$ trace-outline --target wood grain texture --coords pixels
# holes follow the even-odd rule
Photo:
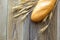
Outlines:
[[[6,34],[7,22],[7,0],[0,0],[0,40],[6,40]]]
[[[14,2],[18,0],[9,0],[8,5],[9,3],[8,7],[8,11],[9,9],[8,14],[8,21],[7,34],[7,40],[57,40],[57,7],[53,10],[53,14],[54,14],[50,24],[49,25],[48,29],[43,33],[39,33],[38,35],[38,31],[42,28],[41,23],[35,23],[30,20],[30,17],[31,13],[28,15],[26,19],[22,22],[20,21],[22,16],[21,15],[18,19],[17,17],[17,21],[16,21],[14,21],[13,14],[12,12],[11,14],[12,10],[11,8],[17,4]],[[15,23],[15,22],[16,22],[16,26]],[[15,28],[15,29],[14,30],[14,28]]]
[[[57,12],[58,12],[57,17],[57,40],[60,40],[60,1],[58,0]]]

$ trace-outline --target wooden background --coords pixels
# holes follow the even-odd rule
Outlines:
[[[7,39],[6,32],[7,34],[6,28],[7,30],[7,19],[8,21],[7,17],[8,19],[7,12],[7,0],[0,0],[0,40],[6,40]]]
[[[12,4],[12,3],[15,3],[12,1],[11,0],[0,0],[0,40],[39,40],[40,39],[40,40],[60,40],[60,35],[59,35],[60,31],[59,31],[60,29],[59,29],[60,27],[59,27],[60,25],[59,24],[60,24],[60,19],[59,16],[60,16],[59,12],[60,13],[59,9],[60,10],[60,6],[59,5],[60,5],[60,2],[59,1],[57,6],[56,9],[53,12],[54,14],[50,24],[51,23],[48,28],[43,34],[40,33],[40,34],[37,33],[39,29],[41,29],[41,27],[40,27],[40,23],[38,23],[37,24],[31,21],[30,19],[30,13],[29,16],[27,17],[26,20],[20,23],[20,17],[18,19],[16,24],[16,31],[13,31],[14,28],[14,25],[13,25],[14,23],[12,23],[13,22],[13,18],[12,18],[13,14],[11,13],[12,10],[11,10],[11,5],[14,6],[14,4]],[[38,35],[41,35],[38,37]],[[13,34],[13,32],[15,33]],[[19,2],[19,1],[18,1]],[[11,3],[12,2],[12,3]]]

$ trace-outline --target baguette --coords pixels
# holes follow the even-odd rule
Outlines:
[[[31,20],[35,22],[39,22],[43,20],[53,9],[56,3],[56,0],[39,0],[36,6],[33,10],[31,16]]]

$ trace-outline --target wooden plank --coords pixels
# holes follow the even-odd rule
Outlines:
[[[59,2],[58,3],[57,10],[58,14],[57,15],[57,40],[60,40],[60,1],[58,0]]]
[[[6,34],[7,22],[7,0],[0,0],[0,40],[6,40]]]

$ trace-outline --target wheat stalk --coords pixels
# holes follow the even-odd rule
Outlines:
[[[28,11],[29,13],[29,11],[32,7],[33,9],[36,4],[36,2],[34,2],[30,1],[32,2],[27,2],[25,5],[24,2],[22,6],[22,4],[18,6],[12,8],[14,13],[17,9],[17,13],[19,13],[13,16],[15,18],[16,18],[20,16],[21,15],[25,14],[24,17]],[[24,7],[23,8],[23,6],[24,6]]]
[[[43,28],[39,30],[39,33],[43,33],[48,27],[51,21],[53,14],[52,12],[51,12],[48,19],[49,19],[47,25],[43,27]],[[43,20],[46,21],[48,16]]]

